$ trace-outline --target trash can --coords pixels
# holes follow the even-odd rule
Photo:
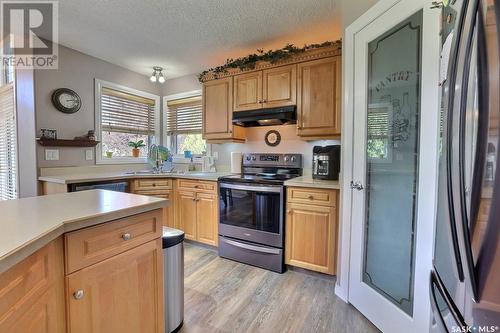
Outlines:
[[[184,315],[184,251],[183,246],[184,232],[180,230],[167,227],[163,227],[163,235],[162,239],[163,245],[164,275],[165,318],[165,333],[177,332],[182,327]]]

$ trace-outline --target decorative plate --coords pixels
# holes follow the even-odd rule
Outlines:
[[[279,145],[279,144],[281,140],[281,136],[279,132],[275,130],[271,130],[267,132],[265,136],[265,141],[268,146],[272,146],[273,147]]]

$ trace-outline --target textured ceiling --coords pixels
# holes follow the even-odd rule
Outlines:
[[[158,65],[166,68],[167,79],[198,72],[204,69],[224,63],[227,58],[246,55],[258,48],[278,48],[289,42],[298,45],[334,39],[341,37],[340,8],[336,0],[143,0],[60,0],[59,4],[59,40],[61,44],[143,74],[150,75],[152,66]]]

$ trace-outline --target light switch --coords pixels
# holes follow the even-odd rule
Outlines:
[[[93,160],[93,151],[91,149],[87,149],[86,151],[85,149],[85,160],[89,161]]]
[[[50,161],[54,161],[59,160],[59,150],[57,149],[45,149],[45,160]]]

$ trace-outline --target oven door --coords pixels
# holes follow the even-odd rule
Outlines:
[[[239,184],[219,182],[219,235],[277,247],[283,247],[284,192],[283,186],[252,184]]]

